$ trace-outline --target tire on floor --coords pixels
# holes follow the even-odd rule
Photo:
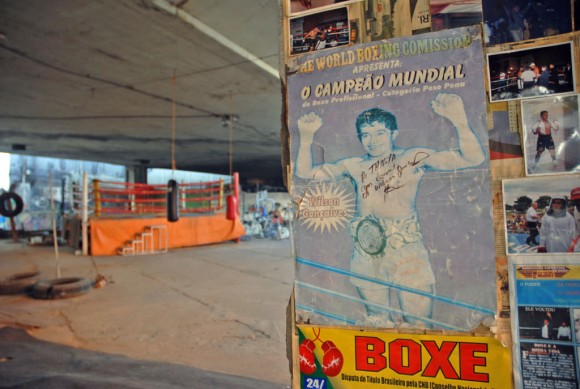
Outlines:
[[[38,283],[40,279],[41,273],[37,271],[31,271],[29,272],[17,273],[5,278],[0,279],[0,295],[5,295],[22,294],[31,292],[34,286]]]
[[[63,278],[48,280],[44,280],[37,283],[32,291],[32,297],[39,299],[61,299],[79,296],[88,293],[93,287],[93,282],[89,279],[78,277],[69,277],[67,278]]]

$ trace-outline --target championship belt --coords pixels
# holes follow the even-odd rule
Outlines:
[[[359,222],[356,231],[355,239],[362,250],[370,256],[374,256],[383,253],[385,249],[387,241],[385,230],[378,221],[368,218]]]

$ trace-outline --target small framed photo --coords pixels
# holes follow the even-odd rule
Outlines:
[[[332,48],[349,44],[351,37],[347,6],[340,8],[290,19],[290,55],[295,55]]]
[[[580,171],[580,131],[579,102],[578,95],[568,95],[566,96],[558,96],[522,101],[521,108],[521,120],[523,132],[525,163],[527,175],[545,175]]]
[[[295,16],[300,14],[304,14],[318,12],[325,10],[330,9],[339,5],[345,5],[349,4],[364,1],[362,0],[286,0],[288,3],[288,13]]]
[[[494,45],[528,40],[568,33],[572,31],[571,0],[545,1],[507,0],[482,0],[486,44]]]
[[[488,78],[491,102],[536,98],[575,92],[574,61],[572,42],[566,42],[561,44],[538,46],[534,48],[487,54],[488,72]]]
[[[547,177],[539,177],[503,180],[504,217],[506,236],[506,254],[531,254],[580,253],[580,174]]]

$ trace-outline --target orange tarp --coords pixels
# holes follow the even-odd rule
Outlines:
[[[117,249],[124,246],[125,242],[135,239],[136,235],[143,232],[147,226],[158,225],[166,225],[168,236],[168,248],[187,247],[222,242],[239,238],[245,233],[243,226],[239,218],[234,221],[226,219],[225,213],[213,215],[190,217],[181,217],[177,222],[171,223],[164,218],[130,219],[118,219],[90,218],[90,242],[91,256],[117,255]]]

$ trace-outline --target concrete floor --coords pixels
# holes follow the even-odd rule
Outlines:
[[[78,348],[122,355],[132,358],[177,363],[207,370],[290,385],[290,377],[285,344],[286,308],[292,287],[294,270],[289,240],[276,241],[255,239],[247,242],[221,244],[173,250],[166,254],[130,257],[91,257],[75,256],[71,249],[60,247],[59,264],[62,277],[78,276],[95,279],[98,273],[106,277],[106,286],[79,297],[59,300],[37,300],[24,295],[0,296],[0,327],[11,326],[25,329],[36,338]],[[0,242],[0,278],[38,268],[46,278],[55,278],[57,268],[53,246],[35,246],[4,240]]]

